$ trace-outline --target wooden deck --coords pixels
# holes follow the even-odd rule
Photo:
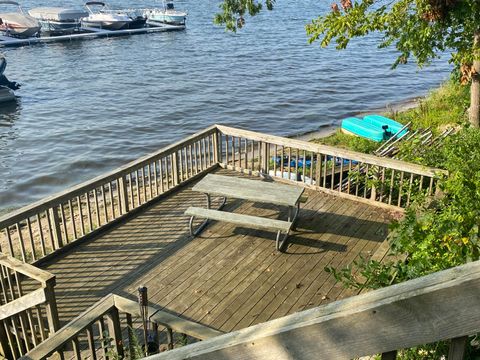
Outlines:
[[[139,285],[148,286],[150,302],[159,305],[172,312],[217,329],[228,332],[333,301],[347,294],[323,268],[328,265],[342,268],[361,254],[370,255],[376,252],[385,238],[391,214],[378,208],[307,189],[308,202],[302,205],[297,231],[292,234],[287,252],[280,255],[274,249],[275,233],[243,229],[224,222],[212,222],[199,237],[192,239],[188,231],[188,218],[182,214],[188,206],[204,206],[204,195],[192,192],[190,186],[179,190],[134,217],[92,240],[83,243],[42,267],[57,276],[56,294],[62,325],[110,292],[134,299]],[[225,210],[275,218],[286,217],[286,208],[258,204],[230,199]],[[234,172],[220,170],[215,173],[234,176],[244,176]]]

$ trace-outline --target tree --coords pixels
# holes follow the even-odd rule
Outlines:
[[[334,42],[337,49],[345,49],[352,38],[365,36],[373,32],[382,33],[379,48],[395,46],[400,54],[392,67],[405,63],[413,58],[419,66],[427,65],[433,59],[446,52],[451,52],[450,60],[461,73],[461,81],[465,84],[471,82],[470,123],[475,127],[480,127],[480,1],[476,0],[357,0],[340,0],[340,5],[335,2],[331,5],[332,11],[313,20],[306,28],[310,43],[319,42],[323,48]],[[215,16],[216,24],[225,24],[228,30],[235,31],[244,25],[246,13],[254,15],[261,10],[263,4],[253,0],[225,0],[221,5],[223,12]],[[273,9],[274,0],[266,1],[267,8]]]

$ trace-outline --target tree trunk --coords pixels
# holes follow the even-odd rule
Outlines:
[[[474,39],[475,59],[473,63],[473,70],[471,88],[471,98],[469,119],[471,124],[474,128],[480,128],[480,59],[478,59],[480,47],[480,30],[475,32]]]

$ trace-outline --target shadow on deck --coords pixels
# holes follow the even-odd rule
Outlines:
[[[198,238],[192,239],[188,231],[188,217],[182,215],[188,206],[205,206],[204,195],[192,192],[190,186],[181,189],[95,239],[85,242],[42,267],[57,276],[56,292],[60,319],[63,324],[75,317],[108,293],[114,293],[135,300],[138,286],[143,285],[149,288],[149,301],[184,317],[226,332],[242,328],[336,300],[347,294],[331,275],[324,271],[324,266],[344,267],[360,255],[372,255],[385,239],[390,218],[389,211],[307,189],[308,202],[302,205],[297,231],[291,235],[289,248],[284,254],[275,252],[275,233],[252,230],[221,222],[211,223]],[[286,215],[286,209],[230,199],[225,210],[275,218]],[[238,173],[225,170],[218,170],[222,175],[243,176]]]

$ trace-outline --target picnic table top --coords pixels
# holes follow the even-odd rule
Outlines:
[[[266,182],[229,176],[225,176],[212,174],[208,174],[192,188],[193,191],[206,193],[211,195],[228,197],[248,200],[258,202],[269,203],[277,205],[294,206],[298,204],[300,198],[305,189],[300,187],[272,182]]]

